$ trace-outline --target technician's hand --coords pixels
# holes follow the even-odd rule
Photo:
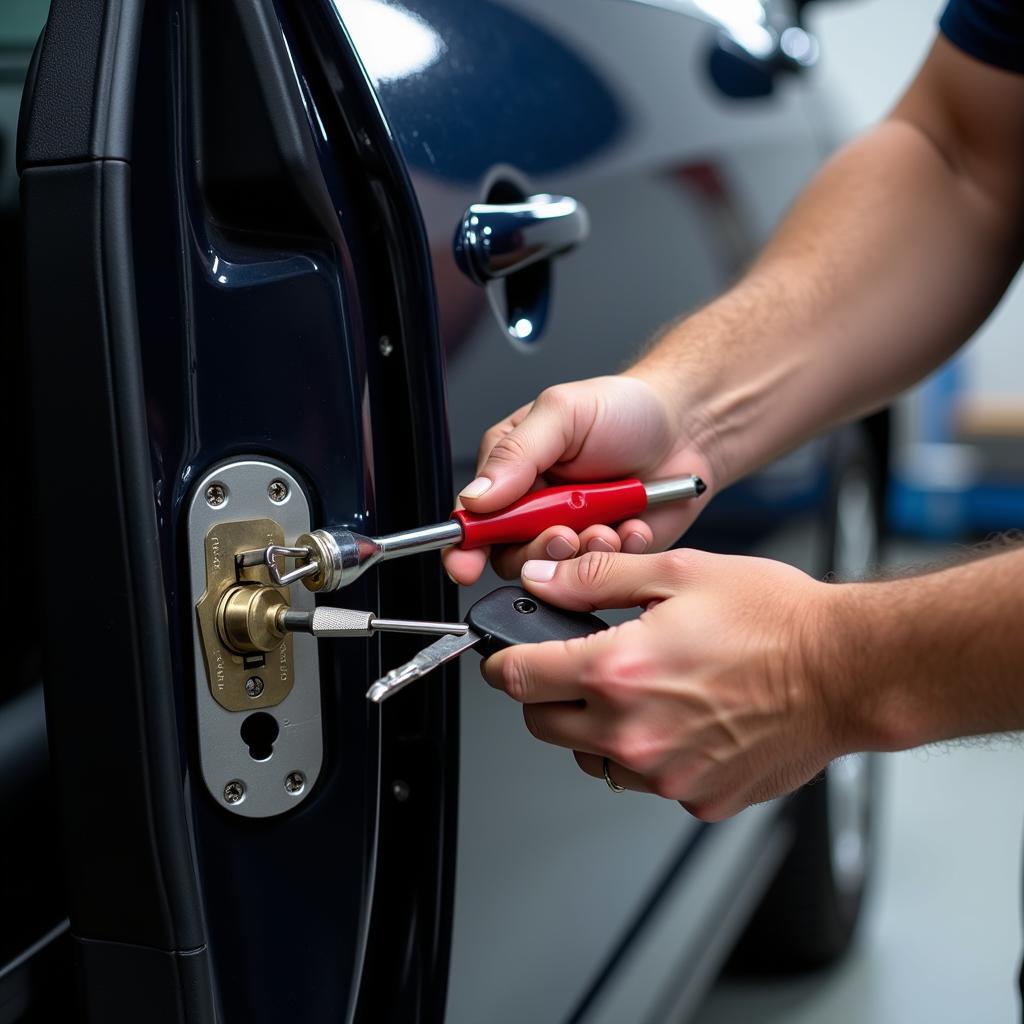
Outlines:
[[[684,411],[680,411],[651,384],[636,377],[609,376],[555,386],[490,429],[482,441],[476,478],[460,492],[460,504],[477,513],[501,509],[532,489],[554,483],[577,481],[595,482],[629,476],[649,480],[693,473],[704,479],[709,491],[701,499],[656,506],[640,517],[612,526],[593,526],[577,534],[567,526],[549,528],[527,545],[494,549],[492,561],[498,573],[507,578],[515,577],[526,559],[564,560],[584,551],[624,551],[635,554],[670,546],[689,526],[710,497],[715,485],[709,459],[690,442]],[[489,552],[485,549],[467,551],[452,548],[442,555],[447,572],[460,584],[471,584],[482,574]]]
[[[640,606],[646,611],[637,619],[584,638],[510,647],[485,660],[481,669],[488,682],[523,704],[526,725],[536,738],[572,749],[583,772],[601,779],[603,757],[609,758],[609,775],[617,785],[678,800],[692,815],[715,821],[799,787],[844,750],[839,725],[846,721],[832,688],[837,677],[825,671],[824,645],[834,642],[830,622],[834,594],[844,588],[815,581],[795,568],[765,559],[679,550],[646,556],[594,552],[566,562],[530,561],[523,567],[522,584],[543,600],[575,611]]]

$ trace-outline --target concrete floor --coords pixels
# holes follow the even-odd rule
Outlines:
[[[973,743],[928,748],[887,756],[880,838],[874,878],[855,945],[848,957],[834,969],[804,978],[753,982],[721,978],[695,1019],[696,1024],[897,1024],[978,1022],[982,1024],[1016,1024],[1022,1019],[1016,980],[1024,947],[1022,920],[1022,834],[1024,830],[1024,737],[1018,735]],[[893,561],[922,561],[920,551],[902,549]]]
[[[800,979],[751,983],[722,978],[695,1019],[696,1024],[854,1024],[910,1024],[914,1022],[1008,1024],[1021,1020],[1015,980],[1022,953],[1021,894],[1022,830],[1024,823],[1024,747],[1019,740],[993,742],[990,747],[931,748],[885,757],[887,774],[876,874],[854,949],[843,963],[833,970]]]

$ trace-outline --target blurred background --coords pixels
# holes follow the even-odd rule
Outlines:
[[[1020,1011],[1013,981],[1022,957],[1022,826],[1024,822],[1024,750],[1019,736],[967,745],[924,749],[885,757],[886,780],[876,870],[854,951],[836,968],[794,980],[721,978],[697,1019],[702,1024],[755,1021],[895,1024],[911,1021],[1017,1021]],[[888,515],[891,535],[885,555],[891,566],[939,561],[989,531],[1024,522],[1024,282],[1020,273],[999,308],[958,356],[895,405]],[[934,38],[943,0],[862,0],[810,5],[807,22],[821,43],[821,60],[814,73],[824,80],[821,92],[833,106],[837,134],[845,138],[878,121],[907,85]]]
[[[958,356],[899,403],[895,420],[890,505],[890,525],[904,533],[950,539],[1019,522],[1023,505],[1021,440],[1024,434],[1024,285],[1019,274],[1000,307]],[[817,72],[824,80],[823,94],[834,104],[837,129],[844,135],[853,134],[877,120],[900,94],[928,50],[943,3],[939,0],[869,0],[865,2],[810,5],[809,20],[821,40],[822,58]]]

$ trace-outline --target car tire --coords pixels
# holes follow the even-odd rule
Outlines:
[[[875,814],[880,768],[877,755],[855,754],[840,759],[791,797],[785,812],[795,833],[792,847],[734,951],[730,967],[743,972],[777,972],[805,970],[826,966],[841,957],[852,941],[870,876],[875,842]],[[882,480],[865,433],[857,426],[838,436],[827,528],[828,570],[841,580],[861,577],[877,563],[882,531]]]
[[[877,757],[857,753],[834,763],[792,798],[789,810],[795,831],[792,848],[734,951],[729,967],[742,973],[779,973],[803,971],[823,967],[838,960],[851,944],[868,884],[874,843],[874,798],[877,787]]]

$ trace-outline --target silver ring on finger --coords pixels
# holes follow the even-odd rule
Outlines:
[[[625,787],[615,783],[610,774],[610,762],[608,757],[604,757],[602,763],[604,779],[609,789],[614,793],[619,794],[625,791]]]

